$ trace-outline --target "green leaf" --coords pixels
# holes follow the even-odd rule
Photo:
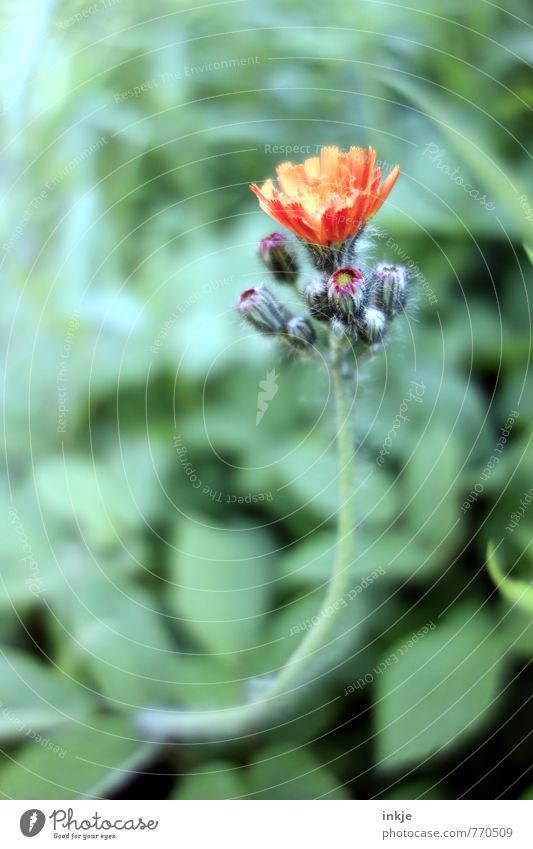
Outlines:
[[[228,525],[222,528],[211,528],[209,519],[199,517],[181,521],[172,568],[173,587],[170,593],[170,602],[181,624],[194,636],[201,647],[234,665],[242,665],[246,651],[260,641],[269,599],[272,576],[270,539],[262,530],[244,526]]]
[[[47,535],[54,535],[57,529],[51,522],[45,529],[38,511],[38,506],[30,501],[23,490],[17,489],[13,494],[13,501],[8,500],[7,494],[0,494],[0,609],[9,616],[13,615],[14,610],[21,611],[36,604],[42,597],[50,598],[62,587],[62,577],[61,572],[50,551],[50,540]]]
[[[130,533],[144,524],[158,503],[159,483],[153,459],[144,444],[127,439],[120,443],[120,452],[99,460],[75,454],[68,454],[64,457],[51,456],[42,460],[37,466],[35,473],[37,494],[47,520],[59,521],[84,537],[91,544],[97,546],[118,545],[126,532]],[[160,446],[156,446],[156,454],[160,454]]]
[[[505,599],[502,595],[498,613],[502,643],[506,652],[510,652],[521,657],[533,657],[533,619],[530,613],[519,607],[515,603]]]
[[[61,603],[55,610],[57,618],[64,628],[63,641],[69,634],[69,664],[73,661],[83,670],[90,681],[115,707],[134,709],[153,704],[175,704],[178,696],[177,682],[180,678],[180,654],[173,642],[153,598],[127,580],[116,586],[99,571],[84,575],[74,583],[75,589],[69,596],[65,593]]]
[[[533,578],[531,581],[515,578],[511,578],[503,572],[499,564],[494,544],[491,540],[488,545],[487,552],[487,569],[494,583],[503,596],[510,602],[517,605],[525,611],[529,613],[533,613]]]
[[[461,450],[446,425],[437,421],[427,428],[419,442],[415,453],[403,470],[402,481],[406,495],[405,508],[409,522],[416,536],[420,535],[421,541],[430,541],[434,545],[442,541],[445,545],[453,534],[452,542],[457,545],[458,491],[460,483]]]
[[[212,761],[203,765],[183,778],[169,798],[181,800],[222,800],[239,798],[246,795],[245,770],[236,768],[233,764],[223,761]]]
[[[219,658],[202,655],[184,654],[179,657],[178,678],[176,686],[180,704],[192,709],[196,709],[203,706],[207,708],[229,706],[243,701],[243,681],[239,674],[233,674],[231,669],[225,664],[220,662]]]
[[[407,781],[381,795],[380,798],[391,800],[442,799],[444,798],[439,791],[438,787],[432,785],[432,783],[427,781]]]
[[[325,591],[324,586],[306,593],[303,597],[292,599],[282,606],[270,617],[261,642],[250,654],[248,670],[255,676],[273,675],[283,666],[305,635],[312,622],[313,618],[319,612]]]
[[[284,746],[275,745],[261,750],[250,767],[247,779],[247,784],[253,792],[253,798],[266,800],[281,799],[287,800],[336,799],[345,799],[349,796],[341,780],[320,763],[316,756],[307,749],[302,748],[289,750]]]
[[[474,114],[465,134],[461,111],[466,108],[464,101],[455,104],[447,103],[443,97],[433,97],[425,91],[419,83],[403,74],[400,81],[397,76],[388,74],[386,84],[399,91],[433,120],[441,132],[445,135],[480,183],[480,189],[486,190],[489,195],[488,200],[496,202],[497,209],[494,214],[498,214],[498,205],[505,214],[508,223],[513,229],[515,233],[525,235],[527,223],[519,207],[517,194],[514,186],[517,176],[510,174],[510,166],[500,161],[498,154],[490,147],[490,138],[476,119],[482,114],[478,111]],[[441,86],[434,86],[431,91],[443,94]]]
[[[481,725],[493,707],[498,693],[502,659],[500,639],[492,632],[492,621],[484,610],[466,604],[447,615],[431,630],[428,623],[413,636],[406,633],[405,640],[391,647],[380,663],[387,664],[381,674],[376,673],[375,703],[375,718],[377,729],[378,762],[381,767],[396,768],[421,761],[455,743]]]
[[[36,490],[46,517],[62,521],[77,529],[94,544],[103,545],[116,541],[120,536],[119,530],[114,527],[113,515],[116,493],[109,489],[105,469],[102,476],[91,458],[69,454],[65,459],[55,456],[41,461],[35,471]]]
[[[5,740],[24,739],[38,732],[51,730],[88,716],[93,706],[92,694],[52,667],[37,661],[24,652],[9,648],[2,648],[0,658],[0,739]]]
[[[331,576],[336,550],[336,534],[329,532],[322,532],[318,531],[301,540],[286,554],[280,554],[280,572],[284,581],[296,586],[321,584]]]
[[[159,750],[156,744],[148,744],[137,739],[136,733],[124,718],[107,717],[88,722],[87,726],[81,726],[57,733],[48,746],[35,742],[19,750],[11,761],[5,761],[0,768],[0,796],[17,799],[92,799],[105,797],[135,779],[141,769]]]

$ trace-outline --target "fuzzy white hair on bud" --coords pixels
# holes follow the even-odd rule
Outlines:
[[[360,339],[368,345],[374,345],[382,341],[385,335],[387,327],[386,315],[379,309],[372,306],[366,308],[360,321],[357,325],[357,332]]]
[[[237,306],[244,319],[260,332],[267,335],[285,333],[288,317],[286,310],[273,294],[265,287],[261,287],[247,289],[241,295]]]
[[[313,345],[316,340],[316,334],[314,329],[310,322],[304,317],[297,316],[290,319],[287,325],[287,340],[296,347],[301,349],[305,349]]]
[[[375,274],[375,279],[373,287],[377,303],[382,307],[388,318],[392,318],[404,310],[407,300],[408,278],[408,271],[406,267],[389,263],[383,263],[377,266]]]

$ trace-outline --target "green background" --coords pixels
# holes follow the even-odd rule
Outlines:
[[[533,245],[530,122],[532,42],[527,3],[431,2],[224,2],[198,7],[160,0],[148,6],[120,0],[97,4],[23,1],[2,6],[1,223],[4,470],[1,515],[0,793],[6,798],[483,798],[533,796],[530,750],[533,651],[529,489],[532,483],[529,277],[528,245]],[[373,144],[386,172],[398,161],[403,173],[378,218],[375,257],[413,263],[415,302],[359,382],[356,401],[358,530],[352,587],[380,568],[379,577],[343,609],[336,635],[303,699],[289,716],[254,736],[207,746],[164,744],[144,740],[136,722],[142,707],[218,707],[240,702],[288,657],[320,604],[331,565],[337,504],[333,414],[323,369],[291,360],[241,325],[233,306],[240,291],[264,278],[254,247],[273,228],[246,186],[269,176],[284,157],[272,147],[329,145]],[[274,368],[278,391],[256,426],[258,386]],[[414,380],[424,388],[420,401],[408,401],[407,423],[393,425]],[[392,447],[380,466],[376,459],[392,428]],[[486,567],[488,541],[493,541],[497,557]]]

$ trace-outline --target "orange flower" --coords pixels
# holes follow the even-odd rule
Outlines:
[[[276,168],[279,190],[269,178],[260,189],[256,184],[249,186],[258,198],[261,208],[280,224],[291,230],[296,236],[309,243],[320,245],[339,243],[356,234],[381,206],[390,192],[400,172],[397,164],[380,186],[381,168],[375,166],[376,154],[373,148],[350,147],[346,153],[335,146],[321,147],[320,156],[306,159],[302,164],[282,163]]]

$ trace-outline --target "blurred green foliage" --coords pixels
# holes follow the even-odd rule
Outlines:
[[[2,6],[2,200],[1,213],[4,474],[1,545],[0,793],[11,798],[159,797],[178,798],[406,798],[531,794],[530,760],[521,744],[531,732],[531,554],[527,506],[515,528],[507,528],[531,484],[530,317],[527,285],[533,201],[529,144],[532,46],[525,3],[446,2],[383,3],[222,2],[200,7],[162,0],[145,9],[122,0],[104,4],[20,0]],[[331,673],[318,677],[301,706],[278,727],[229,744],[193,747],[146,743],[134,722],[140,708],[151,706],[221,707],[246,699],[249,678],[273,675],[303,635],[296,627],[317,613],[330,570],[337,503],[334,427],[324,371],[289,360],[241,327],[233,311],[237,293],[261,277],[254,243],[272,228],[246,187],[272,174],[287,145],[311,154],[323,143],[373,145],[386,169],[399,161],[403,175],[377,220],[376,258],[412,262],[418,269],[418,303],[360,381],[357,398],[358,546],[353,586],[380,567],[385,573],[349,604],[327,658]],[[258,426],[255,422],[259,382],[275,367],[279,390]],[[490,580],[485,567],[488,540],[498,549]],[[408,403],[408,421],[393,427],[402,403]],[[419,400],[404,401],[414,383],[424,388]],[[381,466],[375,461],[388,438],[391,445]],[[412,636],[430,623],[437,626],[420,640]]]

